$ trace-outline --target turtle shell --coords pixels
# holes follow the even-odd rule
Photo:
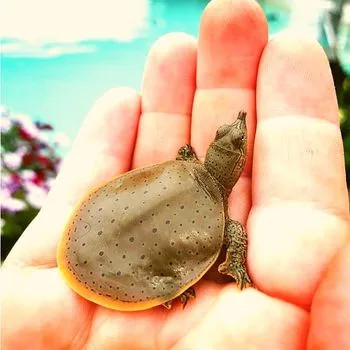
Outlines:
[[[147,309],[175,298],[199,280],[217,259],[222,245],[225,221],[223,200],[217,184],[201,163],[177,161],[170,162],[134,170],[115,178],[93,190],[77,205],[66,227],[57,252],[58,267],[69,286],[84,298],[109,308],[126,311]]]

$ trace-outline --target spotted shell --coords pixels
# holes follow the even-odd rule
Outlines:
[[[108,182],[91,191],[76,207],[65,229],[57,251],[58,267],[68,285],[81,296],[98,304],[112,309],[129,311],[147,309],[174,299],[199,280],[213,264],[219,255],[223,240],[225,222],[223,200],[218,186],[202,164],[182,161],[170,161],[165,163],[131,171]]]

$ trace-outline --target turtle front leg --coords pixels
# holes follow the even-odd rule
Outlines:
[[[192,161],[195,162],[199,161],[194,150],[190,145],[186,144],[186,145],[180,148],[177,155],[176,160]]]
[[[247,253],[247,234],[243,226],[237,221],[232,220],[228,219],[225,226],[225,244],[227,249],[225,262],[219,265],[218,270],[220,273],[229,275],[235,279],[240,289],[245,289],[248,285],[253,286],[252,281],[247,271],[246,259]]]

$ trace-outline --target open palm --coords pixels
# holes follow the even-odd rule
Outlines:
[[[3,291],[2,349],[240,349],[298,349],[306,347],[343,349],[346,344],[346,330],[350,325],[350,301],[345,289],[350,290],[349,275],[349,209],[336,98],[327,58],[317,43],[283,34],[268,42],[267,23],[255,0],[213,0],[203,14],[198,43],[186,34],[169,34],[160,39],[151,50],[145,70],[141,97],[131,89],[117,88],[107,93],[98,101],[87,117],[43,209],[18,242],[2,267]],[[248,112],[248,160],[245,171],[234,189],[230,199],[230,216],[246,224],[249,238],[248,267],[257,289],[248,288],[240,292],[234,283],[228,283],[213,269],[196,286],[196,296],[183,311],[179,302],[169,311],[162,307],[140,312],[119,312],[100,307],[78,296],[65,285],[58,271],[55,258],[57,243],[73,206],[92,186],[130,169],[174,159],[178,148],[190,142],[202,160],[218,126],[233,121],[240,109]]]

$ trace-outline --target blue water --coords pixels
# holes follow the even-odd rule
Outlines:
[[[110,88],[117,86],[127,86],[140,89],[143,69],[147,53],[154,42],[163,34],[175,31],[181,31],[197,36],[200,16],[208,1],[184,0],[175,1],[150,1],[150,15],[144,29],[130,42],[100,41],[86,43],[97,47],[95,52],[61,56],[52,58],[2,57],[2,73],[1,77],[2,93],[2,104],[8,107],[13,111],[27,114],[38,120],[50,122],[57,131],[63,131],[72,139],[76,133],[84,117],[96,99]]]
[[[73,139],[84,117],[98,97],[110,88],[117,86],[129,86],[139,90],[142,77],[142,73],[147,53],[154,42],[162,35],[169,32],[180,31],[197,36],[201,14],[208,2],[207,0],[154,0],[149,2],[149,15],[140,32],[129,42],[103,41],[91,41],[84,44],[96,46],[96,51],[89,53],[72,54],[49,58],[37,58],[2,56],[2,89],[1,104],[9,107],[11,111],[28,114],[35,119],[51,123],[57,131],[63,132]],[[288,25],[288,13],[285,8],[279,9],[274,5],[269,5],[269,1],[262,1],[262,6],[269,20],[269,33],[273,35]]]

